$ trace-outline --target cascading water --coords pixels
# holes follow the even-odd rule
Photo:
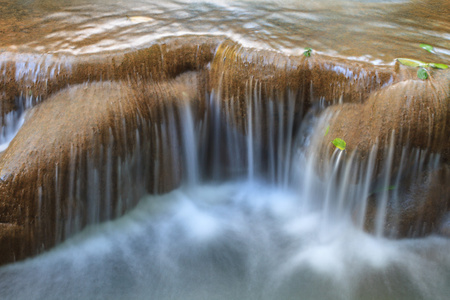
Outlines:
[[[143,196],[135,208],[116,220],[92,226],[52,250],[33,259],[0,268],[0,289],[3,299],[277,299],[445,299],[450,292],[450,258],[448,254],[449,240],[435,236],[414,240],[390,240],[383,237],[385,207],[394,194],[385,187],[395,180],[390,177],[392,165],[392,145],[385,150],[389,155],[378,187],[373,185],[376,147],[364,164],[359,162],[350,154],[337,149],[319,175],[317,168],[323,159],[311,149],[312,131],[321,121],[317,109],[313,109],[299,122],[293,122],[302,117],[296,109],[295,93],[289,92],[286,98],[263,101],[259,94],[260,84],[248,88],[246,103],[249,112],[244,122],[245,132],[238,129],[234,105],[222,107],[217,92],[205,96],[205,114],[196,114],[189,104],[166,111],[167,122],[161,122],[159,137],[153,141],[161,145],[173,145],[168,149],[156,147],[160,151],[176,153],[185,169],[183,186],[166,194]],[[426,154],[413,151],[406,167],[397,171],[397,178],[412,170],[436,167],[437,158],[421,159]],[[370,194],[382,203],[377,213],[374,236],[362,231]],[[92,168],[87,174],[92,185],[98,184],[99,172]],[[88,208],[92,217],[91,223],[98,223],[98,205]],[[262,131],[263,119],[268,120],[268,131]],[[173,126],[175,118],[181,121],[180,126]],[[132,161],[145,154],[136,152]]]
[[[0,152],[4,151],[9,145],[11,141],[17,133],[24,121],[24,115],[26,110],[30,108],[40,101],[38,98],[31,95],[24,97],[22,96],[17,98],[15,102],[16,109],[6,113],[4,113],[1,119],[3,123],[0,129]]]
[[[430,70],[431,80],[417,81],[415,70],[409,74],[406,67],[390,64],[394,58],[407,53],[411,58],[448,61],[448,4],[444,1],[374,1],[207,1],[153,1],[77,0],[63,5],[54,1],[25,1],[32,9],[18,1],[0,1],[0,13],[7,12],[0,22],[0,57],[0,251],[0,264],[11,263],[0,267],[0,299],[209,299],[215,300],[330,299],[422,299],[445,300],[450,294],[450,219],[448,194],[449,156],[436,144],[448,145],[448,73]],[[343,151],[333,148],[330,138],[340,128],[362,147]],[[433,55],[410,46],[422,38],[435,46]],[[345,118],[352,119],[368,133],[349,126]],[[314,47],[311,57],[303,56],[304,46]],[[358,116],[370,114],[370,127]],[[426,22],[431,14],[436,22]]]

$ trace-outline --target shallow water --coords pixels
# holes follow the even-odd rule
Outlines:
[[[196,123],[188,109],[182,117],[183,133],[172,133],[173,125],[167,125],[167,139],[180,134],[183,159],[187,172],[184,186],[165,195],[143,197],[136,208],[117,220],[91,226],[54,249],[37,257],[0,268],[0,299],[303,299],[447,299],[450,292],[450,239],[434,236],[418,239],[389,240],[383,236],[384,215],[379,216],[378,237],[362,231],[364,221],[361,215],[353,216],[353,209],[376,188],[368,184],[372,179],[370,172],[360,185],[351,184],[353,171],[367,171],[365,166],[347,166],[347,177],[340,186],[333,177],[339,163],[328,165],[331,178],[316,175],[315,161],[305,153],[313,125],[305,118],[302,129],[294,128],[294,109],[284,129],[291,134],[268,133],[272,148],[265,158],[262,150],[256,147],[261,128],[250,129],[247,138],[232,128],[223,129],[218,111],[211,123]],[[162,37],[184,35],[216,35],[230,38],[244,45],[298,55],[305,47],[336,56],[390,65],[395,57],[407,57],[448,63],[450,58],[449,1],[207,1],[82,1],[20,1],[0,0],[0,59],[10,57],[10,52],[19,52],[23,70],[35,70],[42,53],[81,55],[144,48]],[[21,123],[19,115],[3,136],[6,144]],[[437,53],[430,54],[417,46],[422,42],[434,45]],[[226,147],[219,142],[201,140],[211,136],[227,141]],[[280,116],[285,113],[273,103],[267,103]],[[385,183],[381,199],[387,201],[388,193]],[[299,131],[299,140],[292,141],[291,135]],[[49,58],[49,74],[56,72]],[[229,166],[218,160],[227,155]],[[257,111],[249,115],[259,122]],[[206,159],[208,150],[216,154]],[[197,145],[208,144],[208,147],[197,149]],[[248,128],[253,125],[252,120],[246,120]],[[228,175],[221,174],[228,167]]]
[[[273,49],[292,54],[300,54],[306,46],[328,54],[377,63],[391,63],[395,57],[408,57],[425,60],[436,59],[449,62],[450,54],[450,36],[448,30],[450,26],[450,4],[447,0],[429,1],[422,0],[404,1],[329,1],[219,1],[115,1],[107,0],[85,1],[81,0],[73,1],[20,1],[2,0],[0,27],[3,32],[0,38],[0,49],[7,51],[16,50],[34,52],[81,54],[129,49],[147,46],[158,38],[188,34],[211,34],[229,37],[247,46]],[[437,47],[434,55],[419,48],[418,44],[423,42]]]
[[[275,188],[266,182],[242,180],[217,184],[204,184],[181,188],[163,196],[148,196],[131,212],[120,219],[90,228],[52,251],[37,258],[0,269],[0,291],[5,299],[237,299],[446,299],[450,291],[450,258],[448,251],[450,240],[437,237],[414,240],[393,241],[375,238],[356,229],[346,220],[326,225],[320,210],[302,208],[303,201],[296,190]]]

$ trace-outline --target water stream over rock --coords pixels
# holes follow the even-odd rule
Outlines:
[[[415,69],[392,62],[398,56],[450,62],[448,5],[447,1],[325,1],[301,3],[286,1],[212,1],[208,2],[100,1],[0,1],[2,17],[0,24],[0,120],[0,265],[0,299],[428,299],[447,299],[450,291],[450,74],[449,70],[430,70],[431,79],[418,80]],[[434,55],[410,46],[424,41],[436,46]],[[330,142],[337,137],[348,142],[344,152]],[[301,54],[305,46],[315,48],[310,58]]]

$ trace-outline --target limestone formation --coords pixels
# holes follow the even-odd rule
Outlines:
[[[335,138],[342,138],[346,143],[346,153],[352,154],[356,161],[364,163],[368,161],[373,150],[376,149],[373,185],[379,184],[378,178],[386,175],[386,168],[389,168],[390,182],[395,182],[396,176],[400,176],[400,188],[395,186],[396,192],[389,192],[386,208],[385,232],[393,237],[402,237],[421,236],[442,231],[440,227],[443,220],[450,210],[449,202],[450,200],[448,168],[450,141],[450,71],[434,71],[430,80],[410,79],[396,83],[372,93],[364,103],[340,104],[329,107],[322,114],[321,120],[315,132],[310,152],[319,153],[325,165],[332,153],[339,150],[331,143]],[[366,226],[367,231],[374,231],[376,215],[382,196],[372,194],[369,200],[371,204],[367,217]],[[434,161],[444,169],[440,171],[433,169],[417,174],[418,178],[411,178],[410,171],[419,165],[418,158],[430,164]],[[328,135],[324,134],[328,127]]]
[[[0,77],[0,93],[2,109],[0,113],[1,117],[16,107],[15,99],[20,96],[24,97],[31,96],[43,100],[52,94],[71,85],[99,81],[141,79],[155,81],[162,81],[170,79],[185,72],[201,70],[206,64],[212,60],[218,42],[216,37],[185,37],[180,39],[168,38],[161,40],[150,47],[133,51],[75,57],[64,55],[51,55],[47,54],[37,55],[14,53],[0,53],[0,74],[5,74]],[[34,62],[29,64],[29,59]]]
[[[396,82],[411,78],[414,74],[403,68],[384,66],[376,67],[367,63],[345,60],[314,53],[310,57],[306,57],[300,53],[296,56],[289,56],[271,51],[248,49],[230,41],[226,41],[220,45],[212,63],[210,88],[222,97],[224,104],[232,100],[239,109],[236,113],[244,117],[247,115],[247,100],[252,94],[256,93],[265,101],[272,99],[286,102],[289,92],[292,92],[298,105],[297,109],[305,113],[311,106],[320,104],[327,105],[342,103],[364,103],[371,93]]]
[[[308,148],[319,157],[319,164],[326,165],[336,148],[330,142],[337,137],[344,139],[355,163],[366,164],[372,149],[378,148],[372,185],[376,185],[392,148],[392,167],[388,172],[394,176],[409,168],[412,158],[401,169],[398,165],[404,152],[423,151],[426,158],[435,157],[439,168],[419,172],[420,180],[402,177],[402,188],[398,193],[406,206],[401,215],[388,204],[386,231],[394,236],[419,235],[445,231],[445,217],[448,213],[448,163],[450,158],[449,71],[432,71],[432,78],[426,81],[417,79],[414,69],[401,66],[379,66],[312,53],[312,57],[285,55],[273,52],[245,48],[233,42],[207,37],[185,37],[164,40],[148,48],[129,52],[75,57],[39,56],[39,68],[26,67],[18,71],[18,61],[27,59],[21,54],[13,54],[0,62],[0,98],[2,115],[16,109],[17,103],[29,97],[41,102],[28,111],[24,125],[0,159],[0,265],[34,255],[59,243],[87,225],[115,218],[136,204],[140,196],[147,192],[163,193],[177,187],[185,171],[180,153],[180,114],[188,102],[195,116],[203,118],[208,105],[204,99],[213,95],[225,112],[223,123],[235,127],[240,134],[248,134],[250,125],[260,130],[261,140],[253,140],[255,147],[260,147],[262,152],[269,148],[268,132],[278,134],[278,126],[282,128],[280,135],[294,135],[308,111],[314,111],[319,119]],[[371,194],[366,226],[372,232],[378,196]],[[422,179],[429,183],[420,193]],[[249,120],[255,113],[251,110],[259,110],[260,116]],[[279,105],[282,109],[270,110],[271,105]]]
[[[326,138],[322,138],[323,134],[318,136],[320,147],[326,147],[329,152],[334,151],[334,146],[329,142],[338,137],[346,141],[348,152],[357,151],[362,159],[367,158],[372,147],[376,144],[381,149],[387,148],[393,139],[397,159],[398,161],[403,146],[428,150],[433,153],[441,153],[445,160],[449,159],[450,137],[450,71],[437,71],[431,80],[410,79],[389,86],[371,94],[363,104],[347,104],[332,106],[323,113],[328,114],[331,118],[321,125],[329,126],[329,133]],[[383,151],[379,151],[379,160],[383,159]]]
[[[174,81],[154,83],[145,80],[138,82],[113,82],[107,81],[77,85],[59,92],[28,112],[25,123],[0,159],[0,264],[33,255],[62,241],[88,224],[101,222],[121,215],[136,204],[137,200],[146,192],[163,192],[171,190],[178,185],[181,177],[181,163],[178,156],[179,147],[175,130],[170,130],[169,121],[176,127],[178,122],[177,111],[198,98],[196,83],[197,73],[189,73]]]
[[[437,170],[425,171],[419,174],[415,174],[414,178],[409,178],[410,183],[402,191],[390,191],[391,194],[396,193],[401,197],[392,197],[388,204],[387,213],[385,217],[383,229],[385,235],[392,238],[407,237],[421,237],[430,234],[440,234],[449,235],[448,228],[448,221],[450,209],[450,167],[446,165]],[[378,204],[375,196],[369,197],[369,203],[367,215],[365,223],[365,228],[370,232],[374,231]]]

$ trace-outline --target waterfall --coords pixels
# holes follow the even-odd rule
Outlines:
[[[450,294],[450,163],[449,70],[443,69],[450,59],[447,0],[381,1],[272,1],[109,0],[79,1],[6,1],[1,1],[0,38],[0,299],[94,299],[329,300],[391,299],[402,300],[446,300]],[[404,65],[398,57],[422,61],[429,79],[418,78],[417,67]],[[346,147],[334,145],[339,138]]]
[[[362,297],[406,299],[444,299],[448,292],[448,239],[437,237],[400,241],[386,239],[397,231],[394,208],[402,207],[410,200],[401,198],[402,191],[410,189],[425,170],[432,172],[438,167],[439,157],[421,150],[403,151],[400,164],[393,165],[395,135],[393,131],[386,150],[374,145],[367,160],[359,160],[355,152],[335,149],[330,159],[316,149],[317,136],[330,119],[320,105],[303,114],[298,92],[290,90],[265,99],[262,95],[263,84],[250,80],[242,104],[247,112],[245,120],[240,119],[235,101],[222,102],[220,86],[203,96],[199,105],[184,98],[181,105],[164,103],[159,109],[158,124],[145,119],[143,110],[133,115],[138,129],[129,131],[130,123],[119,115],[116,128],[109,128],[105,144],[98,144],[83,158],[76,147],[70,147],[69,186],[69,209],[64,225],[56,234],[57,241],[73,236],[54,249],[35,258],[0,268],[0,290],[4,299],[59,299],[63,293],[66,299],[148,299],[229,299],[358,299]],[[164,172],[168,177],[180,175],[181,187],[161,195],[145,195],[146,182],[153,178],[154,192],[162,185],[157,181]],[[113,156],[114,148],[133,140],[132,152],[122,158]],[[54,194],[56,198],[62,198],[64,177],[56,167]],[[373,236],[363,231],[368,223],[367,216],[373,216]],[[434,255],[425,261],[420,253],[431,249]],[[376,159],[380,151],[388,158],[380,164]],[[88,199],[86,208],[80,207],[79,197]],[[40,187],[39,206],[42,210],[44,192]],[[87,176],[87,190],[81,189],[83,176]],[[386,282],[396,282],[390,289],[384,289]],[[90,225],[74,237],[84,223]],[[403,186],[405,176],[409,178],[409,185]],[[96,164],[94,157],[104,163]],[[136,195],[141,199],[134,205]],[[56,215],[57,222],[63,215]]]

